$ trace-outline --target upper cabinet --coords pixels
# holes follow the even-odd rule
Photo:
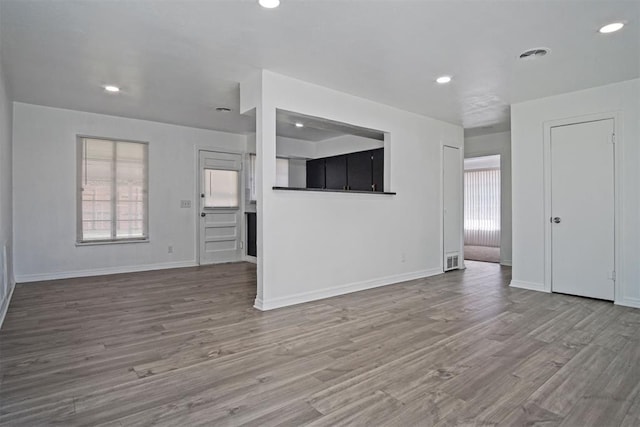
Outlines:
[[[336,156],[325,158],[325,189],[342,190],[347,190],[347,158],[346,154],[341,156]]]
[[[316,188],[341,190],[383,192],[384,148],[369,150],[307,161],[307,188]]]
[[[372,150],[372,179],[373,191],[382,192],[384,188],[384,148]]]
[[[319,189],[325,188],[325,159],[315,159],[306,161],[306,188]]]
[[[347,174],[347,185],[349,190],[362,191],[373,191],[372,182],[372,153],[369,151],[365,151],[361,152],[351,153],[346,156],[348,165]]]

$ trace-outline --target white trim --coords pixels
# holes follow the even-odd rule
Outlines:
[[[248,255],[244,255],[243,257],[243,261],[248,262],[253,264],[257,264],[257,257],[252,256]]]
[[[512,260],[501,260],[500,263],[500,265],[507,266],[511,267],[512,265]]]
[[[616,111],[597,113],[543,122],[543,162],[544,176],[543,189],[544,215],[543,219],[544,235],[544,292],[552,292],[551,275],[551,227],[549,219],[552,215],[551,205],[551,129],[555,127],[578,124],[611,119],[614,123],[614,132],[616,136],[614,148],[614,258],[614,267],[617,279],[614,286],[614,303],[623,305],[624,274],[621,260],[622,250],[621,244],[622,204],[621,197],[622,193],[623,137],[623,126],[621,113]]]
[[[443,274],[442,268],[434,268],[409,273],[405,273],[374,279],[337,286],[315,291],[304,292],[284,297],[275,298],[266,301],[256,298],[254,308],[264,311],[297,304],[313,301],[379,287],[441,274]]]
[[[630,307],[635,308],[640,308],[640,298],[626,297],[624,297],[614,302],[615,305]]]
[[[445,183],[444,178],[445,170],[444,160],[445,148],[458,149],[459,164],[461,175],[461,185],[459,189],[461,197],[461,202],[459,208],[459,216],[460,220],[459,229],[459,241],[457,251],[450,251],[449,254],[457,252],[459,259],[464,260],[464,160],[465,156],[464,145],[461,147],[454,146],[443,142],[441,145],[440,166],[440,180],[440,219],[441,231],[440,236],[441,260],[442,270],[445,271],[447,254],[445,251],[445,230],[444,223],[445,219],[444,210],[444,195],[445,191],[444,187]],[[465,269],[463,260],[456,268],[448,270]]]
[[[4,300],[3,299],[2,304],[0,307],[0,331],[9,308],[10,303],[13,293],[15,289],[15,283],[13,283],[8,294]]]
[[[125,273],[169,269],[175,268],[194,267],[199,265],[194,259],[189,261],[184,261],[164,263],[139,265],[101,268],[88,270],[81,270],[61,272],[43,273],[20,275],[16,275],[16,283],[25,283],[49,280],[96,276]]]
[[[539,283],[522,281],[512,280],[509,286],[515,288],[544,292],[549,293],[551,291],[546,289],[544,283]]]
[[[126,238],[128,239],[105,240],[101,240],[76,242],[75,247],[92,246],[108,245],[121,244],[129,244],[146,243],[150,243],[150,240],[148,238],[142,239],[136,239]]]

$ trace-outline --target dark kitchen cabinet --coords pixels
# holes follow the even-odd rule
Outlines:
[[[351,153],[347,155],[347,185],[349,190],[362,191],[372,191],[372,152],[370,151]]]
[[[342,156],[337,156],[325,158],[325,188],[330,189],[343,190],[347,189],[347,155],[340,155]]]
[[[314,160],[308,160],[306,163],[306,188],[318,188],[320,189],[325,188],[325,159],[316,159]]]
[[[247,237],[246,235],[247,243],[247,255],[250,256],[257,257],[257,214],[249,212],[250,213],[246,213],[247,219]]]
[[[380,192],[384,191],[384,150],[382,147],[381,149],[373,150],[371,151],[372,159],[372,179],[373,191]]]
[[[306,187],[312,189],[323,189],[342,190],[383,192],[384,166],[384,148],[352,153],[343,155],[311,160],[306,161]]]

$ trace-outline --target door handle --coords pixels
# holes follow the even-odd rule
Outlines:
[[[557,224],[561,222],[561,218],[559,217],[554,217],[552,221]]]
[[[205,217],[206,215],[207,214],[203,212],[199,215],[202,217]]]

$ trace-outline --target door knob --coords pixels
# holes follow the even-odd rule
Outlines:
[[[559,217],[554,217],[553,220],[553,222],[557,224],[561,222],[561,218]]]
[[[203,212],[199,215],[202,217],[205,217],[206,215],[207,214]]]

